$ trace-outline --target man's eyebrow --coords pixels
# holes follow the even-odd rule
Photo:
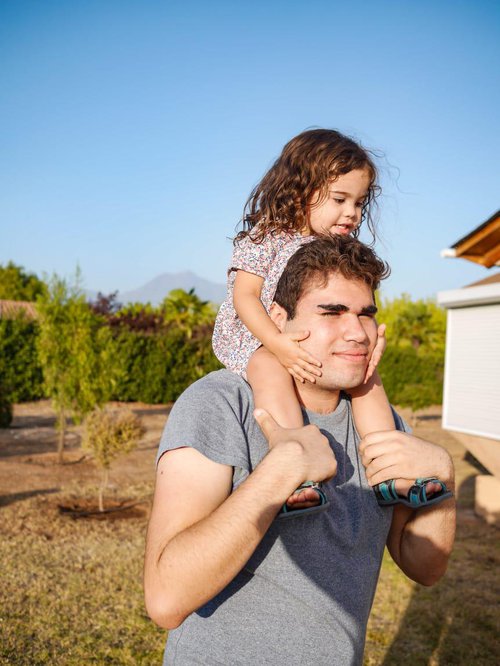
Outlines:
[[[373,315],[377,313],[378,309],[375,305],[371,305],[363,308],[362,307],[361,314],[368,315]]]
[[[348,312],[349,308],[345,305],[341,304],[318,304],[317,307],[330,312]]]
[[[318,304],[317,307],[329,312],[348,312],[350,311],[349,307],[343,304]],[[377,313],[378,309],[375,305],[370,305],[362,308],[360,312],[361,315],[373,315]]]

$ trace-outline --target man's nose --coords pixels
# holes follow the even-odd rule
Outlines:
[[[368,342],[368,335],[358,316],[354,314],[348,314],[343,316],[344,322],[344,329],[343,336],[345,340],[353,341],[364,344]]]

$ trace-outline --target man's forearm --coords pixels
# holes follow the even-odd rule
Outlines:
[[[395,507],[391,532],[400,533],[399,543],[388,543],[391,553],[401,568],[410,578],[423,585],[434,585],[445,573],[454,542],[456,522],[456,502],[454,497],[433,506],[414,510],[401,506]],[[455,492],[453,470],[450,460],[450,467],[447,474],[443,473],[440,478],[446,481],[447,488]]]

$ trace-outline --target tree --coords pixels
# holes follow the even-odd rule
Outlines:
[[[160,305],[160,309],[162,312],[166,323],[172,323],[185,332],[188,338],[192,336],[194,328],[213,323],[216,313],[213,306],[207,301],[203,301],[197,296],[192,288],[187,292],[182,289],[175,289],[170,292]]]
[[[29,273],[25,272],[24,268],[13,263],[9,262],[6,266],[0,265],[0,300],[34,301],[46,292],[46,284],[33,273]]]
[[[99,291],[95,300],[90,302],[90,306],[95,313],[99,315],[108,316],[116,313],[122,307],[121,303],[117,299],[118,295],[118,291],[115,291],[108,294],[104,294]]]
[[[101,469],[101,481],[98,494],[99,511],[104,512],[103,494],[108,482],[111,463],[121,454],[125,454],[133,450],[143,435],[145,430],[138,416],[134,414],[129,410],[123,410],[118,413],[97,408],[86,417],[83,444],[84,448],[91,451],[97,464]]]
[[[110,399],[113,386],[116,379],[116,372],[113,368],[113,342],[110,330],[103,325],[102,319],[91,310],[80,287],[80,276],[78,271],[72,285],[55,274],[50,281],[46,293],[39,297],[38,304],[40,333],[38,339],[38,353],[43,372],[45,391],[52,400],[57,414],[57,425],[59,436],[57,449],[59,463],[63,460],[64,443],[67,424],[67,417],[71,412],[76,420],[80,420],[94,408]]]
[[[389,345],[406,346],[410,345],[417,350],[423,345],[426,349],[444,350],[446,326],[446,312],[438,306],[434,300],[430,299],[412,301],[408,294],[404,294],[392,300],[384,299],[381,304],[377,318],[381,323],[385,323],[387,327],[387,336]]]
[[[416,412],[428,406],[441,403],[443,386],[445,337],[446,333],[446,313],[432,299],[412,301],[407,293],[397,298],[383,301],[377,316],[378,321],[387,325],[387,336],[388,346],[380,364],[379,371],[389,398],[395,404],[401,407],[409,407],[412,411],[412,421],[417,420]]]

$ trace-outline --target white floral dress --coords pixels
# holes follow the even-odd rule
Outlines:
[[[306,242],[313,240],[315,236],[302,236],[298,234],[288,234],[281,232],[273,235],[267,234],[261,243],[256,243],[248,236],[235,243],[231,264],[228,270],[228,279],[226,299],[220,308],[216,319],[213,337],[213,349],[216,356],[228,369],[245,378],[247,365],[252,354],[261,346],[261,342],[254,337],[239,318],[233,306],[233,294],[236,271],[241,270],[260,276],[264,279],[260,298],[266,311],[269,313],[279,279],[290,257]]]

